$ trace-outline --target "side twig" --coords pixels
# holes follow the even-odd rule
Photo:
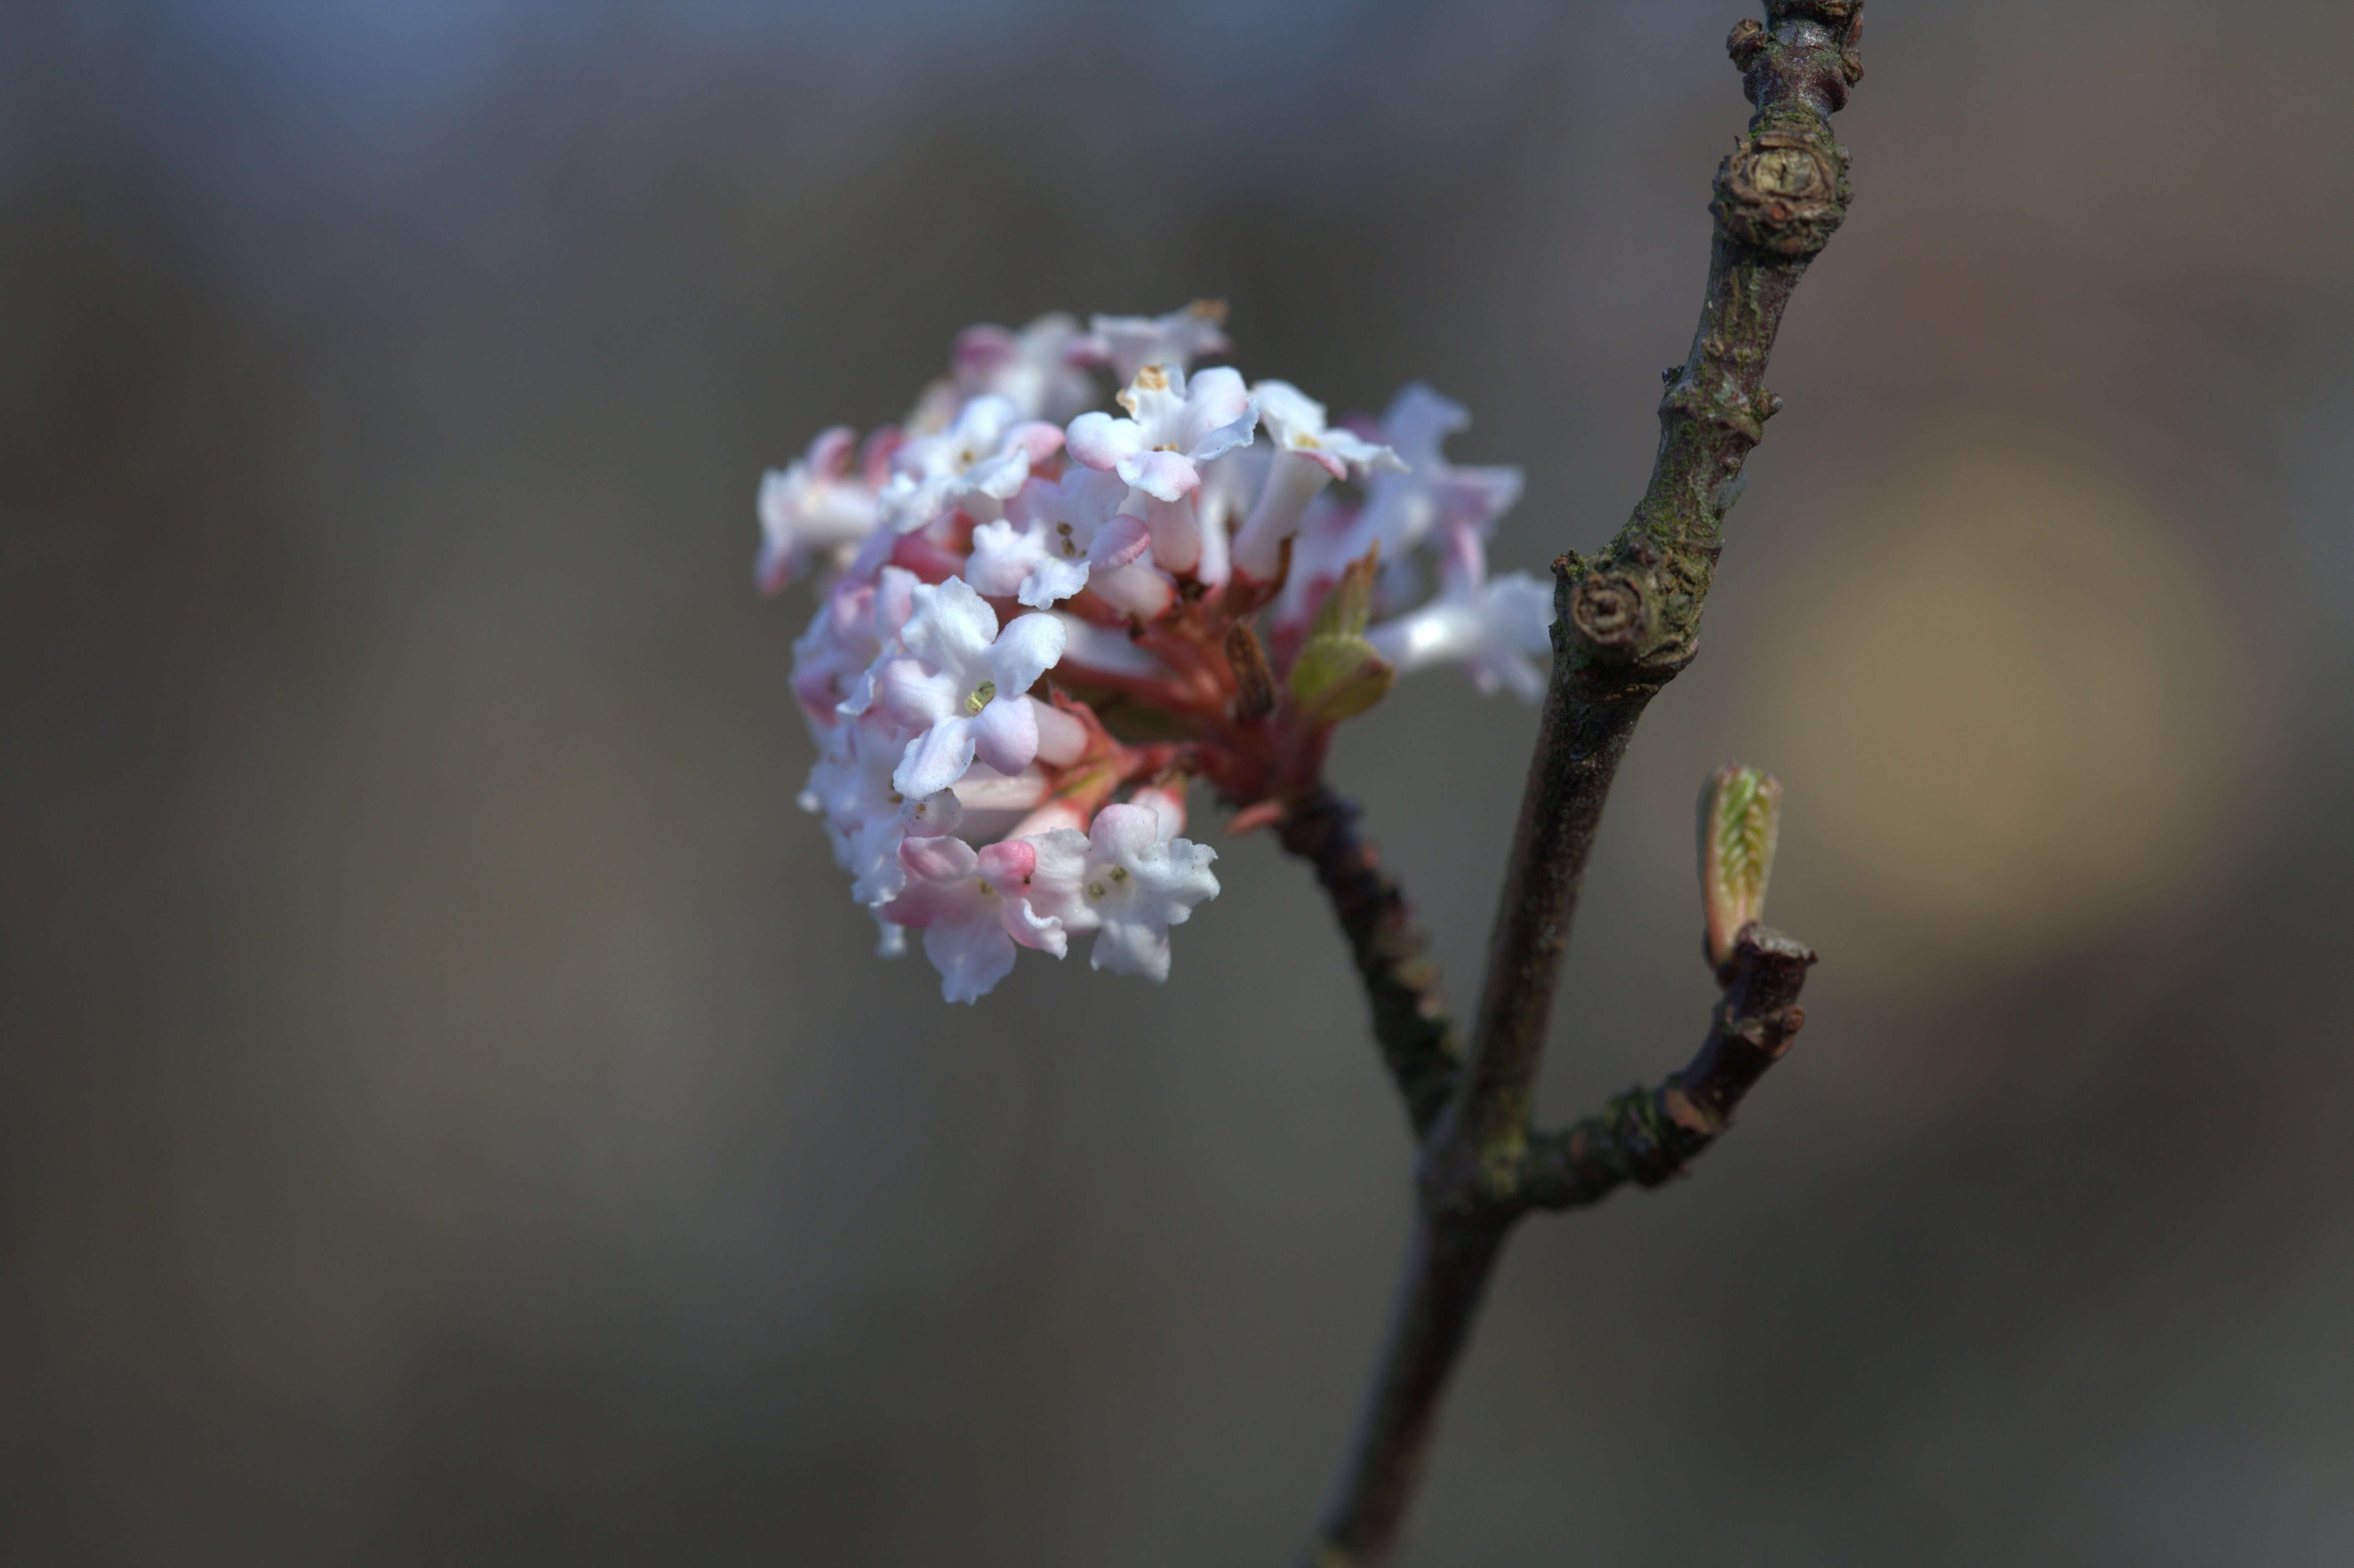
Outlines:
[[[1429,1129],[1453,1089],[1459,1064],[1458,1034],[1441,991],[1437,961],[1397,882],[1382,868],[1376,850],[1353,832],[1358,808],[1321,786],[1288,808],[1277,828],[1285,850],[1310,863],[1333,906],[1372,1005],[1374,1037],[1418,1139]]]
[[[1734,1104],[1797,1026],[1795,998],[1811,954],[1753,927],[1735,964],[1717,1026],[1697,1061],[1657,1091],[1620,1098],[1605,1116],[1548,1138],[1531,1138],[1530,1118],[1555,985],[1605,800],[1636,724],[1649,703],[1695,655],[1701,614],[1721,548],[1721,523],[1741,491],[1741,467],[1779,403],[1762,380],[1783,313],[1800,277],[1846,214],[1849,163],[1828,124],[1860,77],[1861,0],[1766,0],[1766,25],[1744,18],[1727,41],[1756,113],[1714,181],[1715,228],[1702,312],[1685,363],[1666,372],[1654,472],[1636,512],[1597,559],[1565,554],[1555,561],[1554,660],[1465,1064],[1423,1139],[1417,1224],[1360,1420],[1305,1562],[1319,1568],[1382,1563],[1392,1558],[1435,1432],[1439,1404],[1511,1223],[1529,1208],[1587,1202],[1625,1180],[1661,1180],[1720,1133]],[[1405,1079],[1418,1129],[1426,1124]]]
[[[1613,1099],[1602,1114],[1531,1139],[1519,1188],[1522,1202],[1532,1208],[1564,1209],[1595,1203],[1626,1182],[1655,1187],[1675,1177],[1727,1130],[1740,1100],[1785,1052],[1804,1021],[1797,999],[1815,954],[1799,942],[1754,923],[1738,937],[1727,982],[1703,1045],[1687,1066],[1655,1088],[1636,1088]]]

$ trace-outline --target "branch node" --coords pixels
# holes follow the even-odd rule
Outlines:
[[[1738,69],[1745,74],[1767,48],[1768,37],[1765,26],[1754,17],[1744,17],[1734,25],[1727,41],[1728,54]]]
[[[1816,136],[1798,130],[1769,129],[1753,132],[1724,160],[1716,177],[1712,208],[1724,232],[1744,243],[1787,258],[1810,257],[1822,249],[1843,218],[1849,196],[1844,158]]]
[[[1650,622],[1643,586],[1633,577],[1614,573],[1588,572],[1578,579],[1569,596],[1569,620],[1580,637],[1598,651],[1615,652],[1631,648],[1641,640]]]
[[[1432,1119],[1422,1119],[1421,1211],[1361,1421],[1327,1504],[1311,1561],[1320,1568],[1389,1560],[1429,1447],[1440,1401],[1511,1220],[1530,1207],[1563,1208],[1593,1202],[1630,1179],[1648,1186],[1668,1179],[1729,1127],[1735,1105],[1804,1022],[1796,1001],[1813,953],[1754,924],[1741,928],[1707,1040],[1690,1065],[1658,1087],[1619,1096],[1603,1115],[1561,1131],[1531,1135],[1528,1118],[1554,987],[1605,802],[1633,728],[1649,701],[1691,658],[1743,459],[1779,402],[1760,383],[1791,291],[1846,211],[1848,160],[1827,124],[1861,76],[1861,0],[1766,0],[1766,22],[1738,25],[1726,41],[1756,114],[1715,182],[1716,232],[1700,322],[1685,365],[1662,372],[1661,435],[1645,498],[1596,562],[1568,552],[1555,559],[1553,666],[1492,934],[1478,1021],[1459,1066],[1449,1047]],[[1513,1162],[1501,1193],[1492,1181],[1502,1161]]]

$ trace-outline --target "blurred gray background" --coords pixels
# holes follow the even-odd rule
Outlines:
[[[825,424],[896,418],[966,323],[1229,298],[1239,366],[1359,409],[1424,376],[1475,410],[1458,459],[1525,464],[1529,492],[1498,539],[1507,567],[1606,538],[1649,471],[1659,367],[1683,355],[1705,262],[1709,176],[1747,112],[1721,44],[1739,1],[1547,5],[10,5],[0,36],[0,1551],[11,1563],[1281,1563],[1302,1536],[1352,1413],[1407,1214],[1407,1146],[1327,910],[1264,833],[1216,842],[1225,894],[1182,933],[1165,991],[1032,958],[976,1011],[946,1008],[921,961],[885,965],[795,794],[812,754],[785,683],[809,590],[755,598],[753,486]],[[2345,283],[2354,181],[2342,5],[1879,1],[1851,110],[1857,206],[1791,312],[1770,384],[1787,398],[1734,518],[1702,660],[1652,710],[1614,800],[1556,1029],[1549,1117],[1679,1065],[1706,1024],[1690,802],[1716,762],[1776,768],[1789,799],[1773,917],[1822,949],[1800,1045],[1691,1181],[1520,1234],[1455,1396],[1417,1531],[1428,1564],[2345,1564],[2354,1555],[2354,1041],[2346,1020],[2354,759],[2354,307]],[[1437,673],[1350,728],[1332,766],[1426,914],[1467,1007],[1533,717]]]

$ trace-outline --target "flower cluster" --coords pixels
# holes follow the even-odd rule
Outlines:
[[[1019,947],[1064,955],[1072,938],[1092,932],[1094,966],[1164,980],[1171,929],[1219,891],[1212,849],[1182,837],[1188,781],[1204,779],[1235,812],[1230,832],[1269,822],[1316,784],[1333,725],[1376,703],[1398,673],[1455,662],[1482,689],[1539,694],[1552,593],[1525,574],[1487,575],[1487,537],[1521,490],[1518,470],[1451,466],[1440,445],[1469,422],[1462,409],[1418,384],[1403,390],[1382,419],[1331,424],[1325,408],[1291,385],[1193,364],[1226,352],[1222,306],[1199,304],[1160,318],[1044,316],[1020,332],[976,326],[958,338],[949,376],[927,389],[906,421],[860,440],[847,428],[824,430],[800,461],[762,479],[758,580],[764,593],[819,569],[831,574],[814,620],[794,646],[793,691],[822,749],[801,804],[823,817],[839,862],[893,954],[917,928],[950,1001],[974,1001],[1011,971]],[[1103,370],[1118,383],[1117,412],[1091,408]]]

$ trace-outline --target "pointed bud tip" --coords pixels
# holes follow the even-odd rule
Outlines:
[[[1731,959],[1742,927],[1761,919],[1777,841],[1782,787],[1779,780],[1755,768],[1727,765],[1712,774],[1702,795],[1699,824],[1702,885],[1707,927],[1708,959],[1719,969]]]

